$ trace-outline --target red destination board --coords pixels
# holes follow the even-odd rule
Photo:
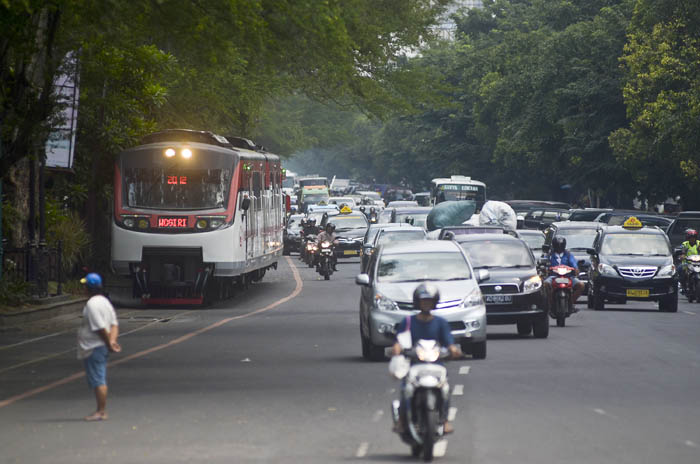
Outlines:
[[[187,217],[158,217],[158,227],[163,228],[187,228]]]

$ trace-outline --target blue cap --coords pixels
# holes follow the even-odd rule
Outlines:
[[[81,278],[81,283],[85,284],[89,288],[102,288],[102,279],[100,275],[96,273],[90,273],[82,279]]]

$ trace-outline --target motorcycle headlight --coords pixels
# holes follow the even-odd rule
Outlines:
[[[462,302],[462,306],[465,308],[469,308],[484,305],[484,303],[481,290],[477,287],[471,291]]]
[[[375,306],[378,310],[385,311],[395,311],[399,309],[397,304],[392,300],[379,293],[375,293]]]
[[[533,292],[541,288],[542,286],[542,282],[541,278],[537,275],[536,275],[525,281],[524,286],[524,292],[529,293]]]
[[[330,242],[325,241],[323,242],[322,242],[321,246],[322,248],[326,248],[330,247]]]
[[[416,348],[416,354],[417,358],[421,361],[430,363],[435,362],[439,359],[440,351],[439,345],[429,349],[418,345]]]
[[[598,270],[600,274],[604,275],[613,276],[617,276],[617,272],[616,271],[612,266],[602,263],[601,262],[598,266]]]
[[[676,271],[675,265],[671,264],[660,268],[656,276],[657,277],[670,277],[674,275]]]

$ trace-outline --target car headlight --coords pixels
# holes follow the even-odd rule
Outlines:
[[[462,302],[462,306],[465,308],[469,308],[484,305],[484,303],[481,290],[477,287],[471,291]]]
[[[616,271],[612,266],[602,263],[601,262],[598,266],[598,270],[600,274],[605,275],[612,276],[616,276],[618,275]]]
[[[397,304],[392,300],[388,298],[380,293],[376,293],[374,303],[376,308],[381,311],[395,311],[399,309]]]
[[[660,268],[656,276],[657,277],[670,277],[674,275],[676,271],[675,265],[671,264]]]
[[[537,275],[536,275],[525,281],[524,286],[524,292],[529,293],[533,292],[541,288],[542,286],[542,282],[541,278]]]

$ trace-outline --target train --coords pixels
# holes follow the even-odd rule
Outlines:
[[[125,150],[118,155],[114,171],[114,201],[111,232],[111,262],[114,273],[132,278],[134,296],[151,305],[200,305],[232,296],[236,288],[261,280],[268,270],[276,269],[283,250],[283,231],[285,204],[282,188],[284,177],[280,158],[245,138],[219,135],[206,131],[172,129],[150,134],[142,139],[139,145]]]

